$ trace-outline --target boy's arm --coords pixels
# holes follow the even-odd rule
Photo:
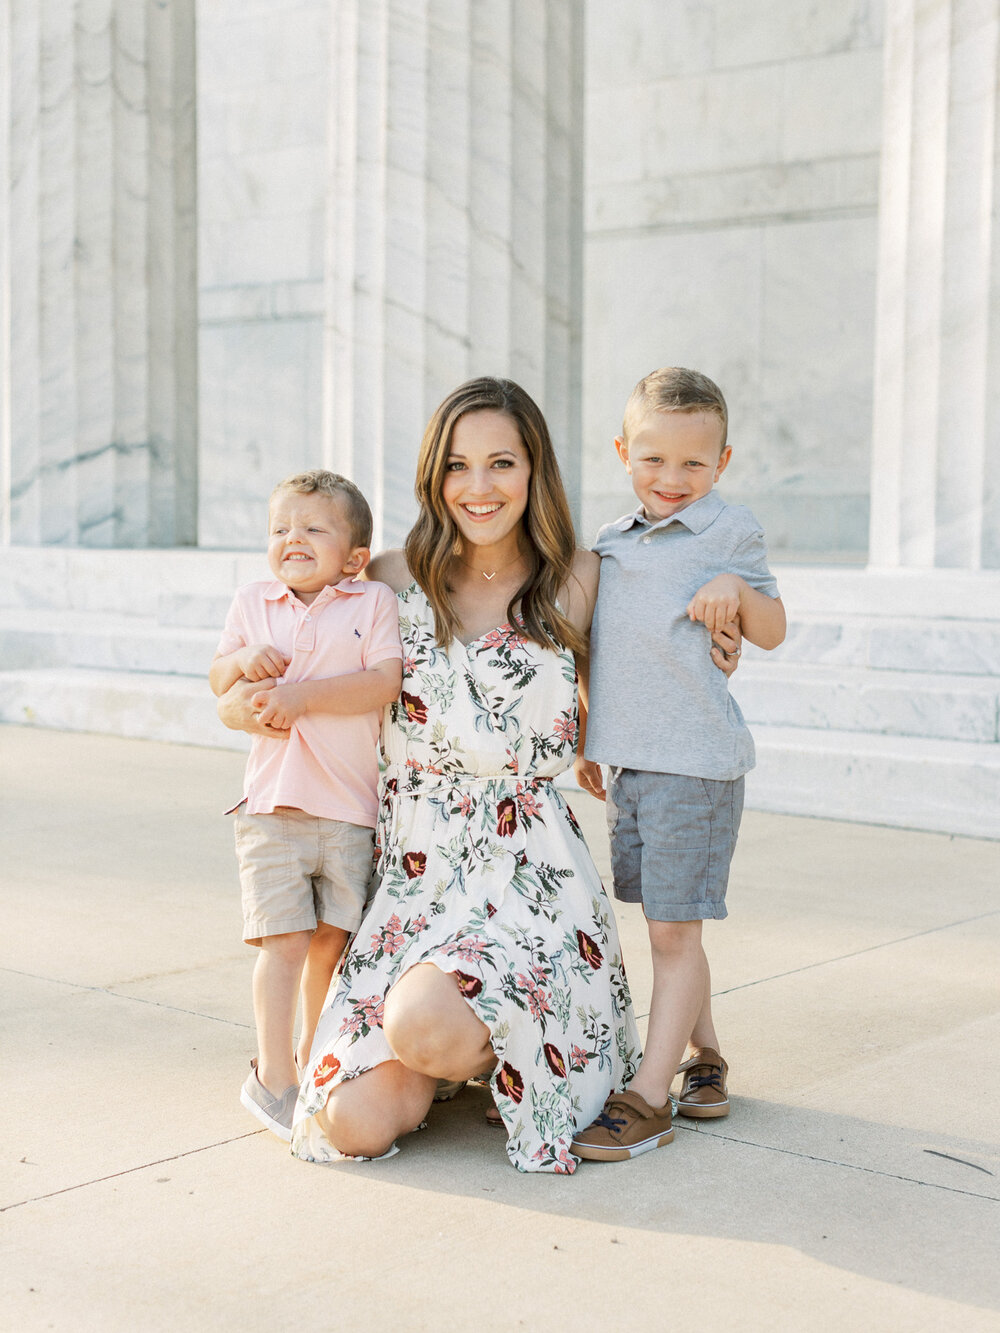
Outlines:
[[[738,575],[726,573],[717,576],[697,590],[686,611],[691,621],[701,621],[712,634],[723,630],[727,622],[738,619],[743,636],[759,647],[772,650],[784,640],[786,628],[785,610],[780,598],[774,598],[754,588]]]
[[[209,684],[217,698],[226,692],[241,677],[253,682],[282,676],[288,664],[287,660],[271,645],[246,645],[227,654],[216,654],[209,669]]]
[[[398,697],[402,682],[402,661],[398,658],[389,658],[361,671],[322,679],[282,684],[255,693],[250,700],[257,721],[278,729],[286,729],[305,714],[323,713],[337,715],[350,715],[380,710]]]

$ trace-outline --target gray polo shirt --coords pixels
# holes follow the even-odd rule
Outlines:
[[[704,625],[689,620],[685,610],[696,590],[719,573],[734,573],[765,594],[778,597],[777,585],[768,568],[763,531],[748,508],[726,504],[714,490],[670,518],[651,525],[640,510],[600,529],[593,549],[601,556],[599,590],[591,637],[590,705],[585,757],[608,765],[720,780],[736,779],[755,765],[753,741],[736,702],[730,697],[727,679],[710,658],[711,638]]]

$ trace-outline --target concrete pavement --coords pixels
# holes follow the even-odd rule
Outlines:
[[[720,1031],[732,1069],[733,1112],[725,1122],[679,1122],[674,1144],[627,1164],[584,1164],[572,1178],[520,1176],[507,1164],[500,1135],[483,1122],[486,1094],[467,1089],[389,1162],[318,1167],[297,1162],[240,1107],[237,1093],[254,1046],[249,990],[252,952],[240,943],[237,881],[224,809],[238,792],[243,756],[226,751],[0,726],[2,781],[0,985],[4,1103],[0,1237],[0,1324],[13,1330],[188,1330],[522,1328],[667,1330],[1000,1330],[1000,968],[1000,843],[757,813],[747,814],[730,887],[730,920],[706,926]],[[641,913],[617,906],[637,1013],[648,1007],[649,969]],[[604,874],[608,855],[600,807],[582,795],[574,802]]]

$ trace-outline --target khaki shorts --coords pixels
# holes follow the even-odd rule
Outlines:
[[[259,946],[263,937],[299,931],[313,931],[320,921],[352,932],[360,923],[372,867],[374,832],[371,828],[311,815],[290,807],[263,814],[247,814],[244,802],[235,811],[235,840],[241,883],[245,943]]]

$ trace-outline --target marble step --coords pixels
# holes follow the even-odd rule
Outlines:
[[[784,643],[770,654],[747,644],[747,661],[797,662],[911,672],[1000,677],[1000,621],[907,617],[888,615],[838,615],[797,613],[790,607],[788,629]]]
[[[0,665],[7,670],[31,667],[73,667],[110,671],[119,670],[197,676],[204,680],[216,648],[222,621],[214,629],[162,624],[152,617],[59,609],[50,611],[20,608],[0,608]]]
[[[63,730],[87,732],[246,751],[249,745],[247,736],[227,730],[218,720],[214,701],[205,678],[171,674],[63,668],[0,671],[0,722]]]
[[[731,681],[731,690],[753,729],[760,724],[988,743],[1000,741],[1000,677],[871,670],[861,666],[828,665],[747,658]]]
[[[883,735],[852,731],[759,725],[754,728],[759,766],[748,776],[747,803],[749,808],[1000,839],[1000,745]],[[246,750],[246,737],[226,730],[216,718],[214,704],[204,679],[151,673],[52,668],[0,672],[0,722]]]
[[[754,728],[758,765],[747,778],[748,808],[1000,840],[1000,745],[876,735],[854,732],[765,726]]]

